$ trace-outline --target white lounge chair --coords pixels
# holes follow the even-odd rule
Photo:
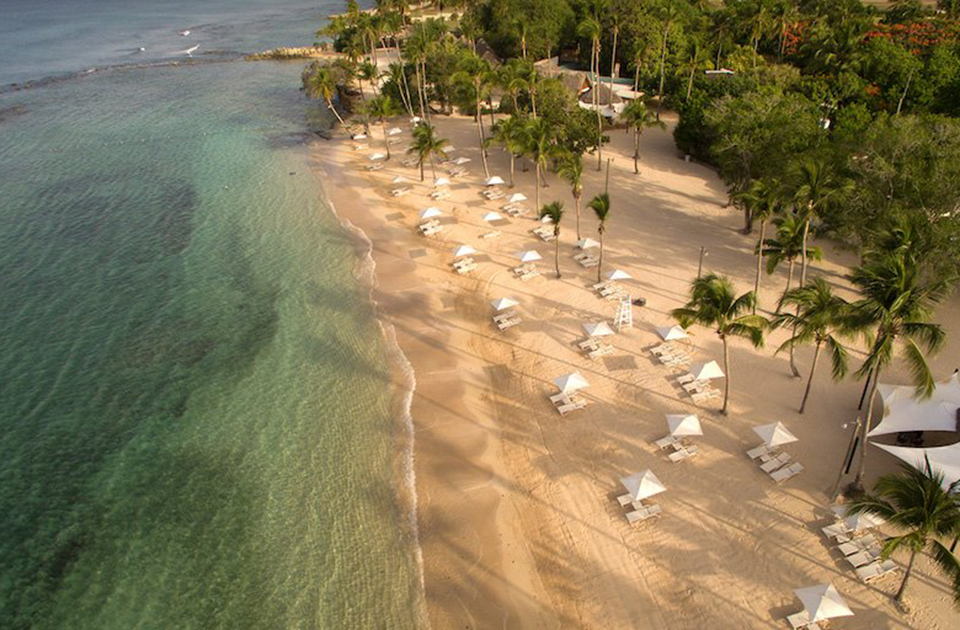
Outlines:
[[[821,528],[824,535],[829,538],[837,539],[842,537],[844,540],[841,542],[847,542],[852,531],[845,522],[841,521],[832,525]]]
[[[488,239],[497,238],[501,236],[501,232],[499,231],[494,231],[483,234],[480,238],[484,239]]]
[[[517,317],[506,320],[496,323],[501,332],[506,330],[521,323],[522,320],[518,317]]]
[[[384,168],[384,164],[379,162],[374,164],[373,164],[366,167],[366,170],[371,171],[378,171],[383,169]]]
[[[494,322],[498,323],[505,320],[511,319],[518,316],[516,311],[510,310],[498,314],[493,317]]]
[[[459,275],[464,275],[476,270],[479,266],[475,263],[471,262],[472,263],[464,264],[459,266],[455,266],[455,269]]]
[[[599,265],[599,258],[588,258],[582,259],[578,262],[585,268],[590,268],[595,267]]]
[[[613,352],[613,348],[610,346],[604,344],[600,344],[597,348],[593,350],[588,352],[588,356],[591,360],[595,360],[600,357],[609,355]]]
[[[585,400],[579,399],[581,400],[573,400],[570,404],[562,405],[557,406],[557,410],[561,415],[565,415],[574,411],[584,408],[587,404]]]
[[[880,556],[880,552],[864,551],[861,551],[844,557],[844,560],[851,565],[854,569],[871,564],[877,560]]]
[[[770,476],[776,483],[781,483],[804,471],[804,467],[799,462],[795,462],[789,466],[773,471]]]
[[[402,165],[409,167],[413,167],[418,165],[418,159],[414,158],[409,158],[402,161]]]
[[[681,448],[672,453],[667,456],[672,462],[676,463],[692,457],[698,453],[698,449],[696,445],[693,445]]]
[[[662,512],[662,508],[658,504],[654,504],[626,513],[626,517],[629,523],[634,523],[644,521],[652,518],[659,517]]]
[[[680,443],[682,441],[680,439],[672,435],[668,435],[654,442],[654,444],[661,450],[675,445]]]
[[[677,377],[677,381],[682,385],[684,384],[693,382],[697,380],[693,374],[687,374]]]
[[[897,570],[898,568],[897,564],[891,560],[879,561],[857,568],[856,572],[859,578],[864,582],[869,582],[884,576]]]
[[[578,345],[582,350],[586,350],[590,351],[595,349],[599,346],[601,342],[596,338],[590,337],[585,340],[578,343]]]
[[[765,473],[771,473],[790,463],[791,459],[790,455],[786,453],[782,453],[759,466]]]
[[[806,610],[788,616],[787,620],[793,630],[818,630],[822,628],[818,623],[811,620],[809,612]]]
[[[709,390],[695,393],[691,395],[692,400],[699,404],[719,397],[720,395],[719,390],[711,389]]]
[[[401,197],[411,192],[411,189],[407,187],[400,188],[394,189],[390,193],[395,197]]]
[[[757,459],[765,455],[771,454],[775,454],[778,452],[776,450],[765,444],[763,444],[746,452],[749,458],[753,459]]]

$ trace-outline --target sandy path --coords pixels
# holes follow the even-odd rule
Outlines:
[[[491,229],[479,217],[503,202],[485,202],[477,193],[482,175],[473,124],[464,118],[436,118],[438,129],[470,162],[468,175],[453,181],[453,198],[437,203],[425,197],[430,187],[415,183],[413,193],[397,200],[389,195],[393,176],[418,177],[397,155],[380,172],[366,172],[367,155],[383,148],[377,133],[369,151],[353,151],[349,141],[318,144],[317,161],[338,211],[372,239],[379,286],[375,296],[418,376],[414,407],[420,528],[429,614],[434,628],[781,628],[786,614],[800,610],[792,589],[831,580],[847,599],[857,617],[834,622],[837,628],[947,628],[960,626],[960,616],[950,608],[945,582],[923,561],[911,591],[912,616],[896,612],[889,600],[897,578],[863,586],[819,534],[830,504],[827,496],[848,439],[842,425],[855,417],[859,382],[831,383],[826,368],[818,377],[806,415],[795,414],[804,382],[791,378],[785,355],[771,356],[785,336],[777,332],[761,352],[733,342],[732,414],[720,417],[717,404],[695,406],[673,380],[682,372],[659,366],[645,349],[657,342],[653,326],[669,323],[668,311],[680,305],[696,272],[700,246],[708,247],[705,268],[731,275],[741,292],[753,287],[755,237],[739,234],[740,216],[722,207],[726,190],[710,168],[680,160],[669,132],[647,131],[642,141],[642,174],[633,175],[630,135],[612,131],[610,187],[614,206],[606,238],[605,269],[622,268],[636,279],[625,286],[648,299],[647,307],[634,310],[635,328],[612,339],[617,352],[594,362],[577,352],[581,322],[611,319],[616,304],[599,299],[589,288],[597,276],[574,262],[574,207],[567,185],[551,174],[542,200],[563,200],[567,210],[561,238],[561,280],[552,273],[553,248],[529,233],[534,221],[514,218],[497,226],[502,236],[488,241],[478,237]],[[750,426],[781,419],[801,440],[786,449],[807,468],[803,474],[778,487],[742,453],[758,442]],[[659,522],[630,527],[613,499],[619,476],[651,467],[669,489],[656,499],[665,512]],[[667,433],[663,413],[696,411],[705,426],[698,457],[675,465],[649,443]],[[591,383],[588,408],[561,419],[547,400],[553,377],[578,369]],[[491,325],[489,299],[515,296],[525,323],[502,334]],[[524,284],[510,274],[516,251],[533,248],[543,254],[542,277]],[[416,210],[434,204],[446,213],[442,235],[429,239],[415,235]],[[468,278],[451,272],[452,248],[463,242],[478,248],[480,269]],[[841,287],[850,255],[824,243],[826,261],[815,271]],[[711,332],[699,328],[690,345],[697,361],[720,359],[720,343]],[[786,279],[781,271],[763,280],[761,304],[774,305]],[[604,179],[587,156],[584,201],[601,189]],[[954,338],[936,362],[940,373],[949,374],[960,340]],[[533,175],[518,168],[516,190],[534,199]],[[491,172],[508,177],[508,160],[500,151],[491,151]],[[892,459],[872,448],[873,473],[892,469]],[[582,235],[596,237],[596,222],[588,209],[582,217]],[[957,312],[955,301],[943,308],[940,321],[951,326]],[[797,362],[806,376],[811,352],[800,349]]]

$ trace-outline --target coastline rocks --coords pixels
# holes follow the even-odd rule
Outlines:
[[[310,59],[333,59],[338,58],[340,54],[325,48],[317,47],[279,47],[259,53],[251,54],[245,57],[246,61],[265,60]]]

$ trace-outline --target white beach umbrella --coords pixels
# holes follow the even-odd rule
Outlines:
[[[454,164],[458,165],[462,165],[470,162],[471,160],[470,158],[466,157],[458,157],[455,161],[454,159]]]
[[[449,179],[445,177],[440,177],[435,180],[434,185],[435,187],[446,186],[450,184],[451,183]]]
[[[793,442],[798,440],[780,421],[770,424],[753,427],[754,432],[760,436],[764,443],[771,447]]]
[[[810,622],[816,622],[837,617],[852,616],[854,614],[832,584],[822,584],[814,586],[798,589],[794,591],[808,613]]]
[[[589,238],[585,238],[578,241],[577,247],[583,250],[594,248],[599,246],[599,242],[593,239]]]
[[[701,424],[698,417],[692,414],[667,414],[666,419],[671,435],[679,437],[682,436],[699,436],[703,434]]]
[[[679,325],[672,325],[674,326],[658,327],[656,330],[663,340],[668,341],[684,339],[689,337],[688,333]]]
[[[455,257],[460,257],[470,255],[476,253],[476,250],[472,247],[468,245],[461,245],[455,249],[453,253]]]
[[[447,154],[448,154],[456,150],[454,146],[450,145],[445,145],[447,146],[442,147],[441,151]]]
[[[846,525],[852,530],[857,532],[882,526],[886,521],[881,517],[866,513],[861,513],[849,516],[845,520]]]
[[[499,298],[490,302],[498,312],[519,305],[517,301],[511,298]]]
[[[392,136],[398,135],[402,133],[402,129],[399,127],[393,127],[387,131],[387,135]]]
[[[589,384],[578,371],[573,373],[567,374],[554,379],[553,383],[557,385],[562,393],[566,394],[574,392],[589,386]]]
[[[526,250],[526,251],[517,252],[516,256],[520,261],[525,263],[530,262],[534,262],[542,259],[541,255],[535,250]]]
[[[497,221],[502,219],[502,217],[499,213],[490,211],[481,217],[485,221],[490,222]]]
[[[595,323],[583,323],[582,326],[588,336],[593,337],[606,336],[615,334],[614,332],[606,322],[597,322]]]
[[[662,492],[666,491],[666,488],[649,468],[634,474],[620,479],[620,481],[632,498],[637,501],[653,496]]]
[[[518,203],[527,200],[527,197],[522,193],[517,192],[510,196],[507,203]]]
[[[630,279],[633,277],[626,272],[616,269],[612,271],[605,274],[606,278],[611,281],[616,280],[623,280]]]
[[[417,125],[423,120],[418,116],[413,116],[410,120],[412,124]]]
[[[372,161],[376,161],[385,159],[385,154],[381,153],[373,153],[375,154],[371,155],[369,159]]]
[[[548,224],[552,224],[553,220],[551,216],[549,215],[545,215],[540,218],[541,223]]]
[[[484,186],[488,186],[501,185],[505,183],[503,179],[499,176],[492,176],[485,181]]]
[[[367,139],[367,135],[363,133],[359,133],[352,136],[353,141],[354,140],[362,140]]]
[[[698,363],[691,366],[690,373],[694,376],[696,380],[708,380],[723,377],[724,373],[716,362],[717,361],[710,361],[705,363]]]
[[[392,183],[397,184],[410,182],[410,180],[402,175],[399,175],[394,178],[393,177]]]
[[[426,219],[436,217],[442,215],[442,211],[438,208],[434,207],[428,207],[420,212],[419,215],[421,219]]]

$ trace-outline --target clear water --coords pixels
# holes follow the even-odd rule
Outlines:
[[[352,242],[328,207],[307,164],[306,115],[320,110],[297,92],[301,64],[232,62],[105,71],[0,96],[0,628],[405,628],[418,626],[419,580],[399,461],[405,437],[387,377],[388,354],[366,292],[354,276],[358,262]],[[65,19],[62,3],[0,0],[3,28],[18,27],[16,42],[0,32],[1,84],[81,71],[96,57],[98,65],[125,64],[116,42],[129,32],[174,32],[200,23],[223,50],[245,51],[309,42],[324,7],[300,2],[272,2],[267,12],[244,0],[197,3],[93,0]],[[57,42],[58,62],[39,75],[37,58],[25,52],[34,22],[39,42]]]

